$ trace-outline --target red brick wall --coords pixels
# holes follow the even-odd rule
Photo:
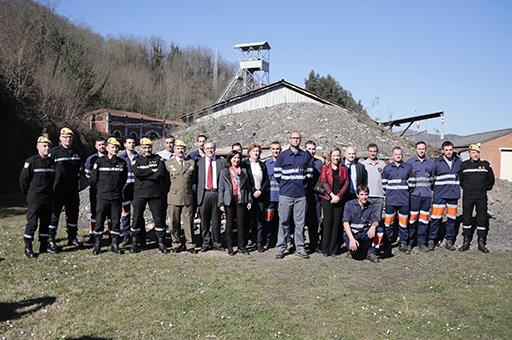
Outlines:
[[[489,161],[493,169],[496,178],[500,178],[500,169],[501,159],[500,148],[512,148],[512,133],[509,134],[487,142],[482,144],[481,151],[481,158],[485,160]]]

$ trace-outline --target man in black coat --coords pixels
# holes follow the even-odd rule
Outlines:
[[[20,174],[19,181],[22,193],[26,196],[27,204],[27,222],[24,233],[25,255],[30,258],[34,258],[36,255],[33,251],[32,244],[39,220],[39,240],[40,244],[39,253],[49,252],[54,254],[57,250],[54,243],[48,248],[49,225],[50,223],[53,195],[53,188],[55,172],[55,163],[53,159],[48,156],[51,143],[47,136],[43,135],[38,138],[36,147],[39,153],[25,160],[24,166]]]
[[[91,183],[96,189],[96,215],[98,222],[95,226],[93,233],[94,237],[94,244],[93,255],[99,255],[102,235],[103,235],[104,223],[108,216],[111,216],[112,225],[111,236],[112,241],[111,248],[112,252],[119,254],[124,254],[123,250],[119,248],[119,243],[121,235],[120,228],[121,222],[122,198],[123,188],[126,183],[128,174],[128,166],[125,160],[117,156],[120,146],[120,144],[116,138],[112,137],[107,140],[107,156],[97,158],[92,168],[91,175]]]

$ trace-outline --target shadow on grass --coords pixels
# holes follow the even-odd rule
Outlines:
[[[49,296],[44,297],[24,300],[21,301],[8,303],[0,302],[0,322],[18,319],[28,314],[34,313],[43,308],[55,302],[57,298]]]
[[[68,337],[65,339],[70,340],[108,340],[113,338],[100,337],[92,336],[81,336],[79,337]]]
[[[22,207],[0,207],[0,218],[5,218],[24,215],[26,214],[26,208]]]

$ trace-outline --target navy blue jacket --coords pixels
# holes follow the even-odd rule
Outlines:
[[[434,178],[434,192],[433,194],[434,198],[453,199],[460,199],[460,190],[459,173],[462,163],[458,157],[454,156],[452,159],[452,165],[451,169],[442,155],[434,161],[433,172],[432,174]]]
[[[369,228],[373,223],[381,221],[373,206],[369,201],[362,208],[360,205],[358,199],[352,199],[345,204],[343,215],[342,222],[348,222],[350,225],[353,232],[357,232],[362,229]]]
[[[385,166],[381,176],[383,185],[386,195],[386,205],[402,206],[409,205],[409,186],[408,181],[412,174],[413,170],[412,166],[408,163],[402,161],[398,167],[394,162],[393,162]]]
[[[409,184],[411,191],[411,196],[427,197],[432,197],[432,187],[433,179],[432,175],[433,169],[433,163],[430,159],[426,158],[422,161],[416,156],[415,156],[410,159],[406,162],[412,165],[413,169],[412,174],[410,178]]]
[[[302,197],[306,196],[309,181],[312,181],[313,171],[312,158],[309,153],[300,149],[296,154],[290,149],[288,149],[280,153],[274,165],[274,176],[279,184],[279,194],[284,196],[293,197]]]

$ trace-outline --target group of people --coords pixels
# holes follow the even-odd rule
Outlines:
[[[187,153],[187,144],[171,136],[165,137],[164,150],[154,154],[152,140],[141,138],[139,154],[135,151],[136,141],[132,138],[125,138],[124,150],[120,152],[121,142],[115,137],[95,141],[96,152],[87,158],[82,167],[82,157],[72,148],[74,132],[68,128],[61,128],[58,147],[51,149],[52,141],[45,135],[39,136],[36,145],[38,153],[26,160],[19,178],[21,189],[27,198],[27,223],[24,234],[24,254],[30,258],[36,257],[32,244],[39,224],[39,253],[59,253],[56,236],[60,214],[65,208],[68,246],[81,247],[82,241],[77,232],[79,205],[79,181],[82,171],[89,181],[90,219],[88,242],[93,243],[93,255],[100,254],[102,237],[108,224],[112,252],[122,254],[127,247],[135,254],[145,248],[146,232],[144,213],[148,205],[153,219],[157,246],[160,253],[187,251],[194,254],[211,250],[226,251],[230,256],[275,248],[275,259],[282,259],[289,253],[306,259],[315,252],[328,256],[339,256],[343,243],[353,257],[376,262],[392,255],[392,246],[398,241],[399,251],[408,254],[415,247],[422,251],[433,251],[441,240],[440,225],[446,212],[444,247],[455,251],[457,204],[463,190],[462,251],[469,250],[475,228],[478,235],[478,250],[487,253],[486,241],[489,224],[487,210],[487,191],[493,189],[494,175],[488,162],[480,159],[480,146],[475,144],[469,147],[470,159],[462,162],[454,152],[452,142],[443,142],[440,157],[432,161],[426,156],[426,142],[416,142],[415,156],[404,162],[401,147],[394,147],[389,163],[378,159],[378,145],[368,144],[368,157],[360,162],[353,146],[331,149],[321,161],[316,155],[317,145],[309,139],[301,149],[302,136],[296,130],[288,135],[289,148],[283,150],[280,142],[271,142],[270,157],[264,161],[260,159],[262,148],[257,144],[250,144],[244,157],[241,143],[235,143],[225,158],[216,155],[216,143],[203,134],[196,137],[195,150]],[[200,218],[200,234],[195,236],[193,220],[198,210]],[[170,240],[166,240],[167,216],[170,222]],[[221,231],[221,215],[225,215],[224,240]],[[476,220],[472,215],[476,207]]]

